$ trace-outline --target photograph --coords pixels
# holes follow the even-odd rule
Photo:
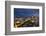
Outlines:
[[[6,30],[5,28],[5,34],[8,35],[13,35],[26,34],[33,34],[40,33],[44,33],[45,29],[44,25],[45,25],[44,21],[44,17],[45,15],[44,14],[45,10],[44,6],[45,8],[45,3],[41,3],[31,2],[25,2],[13,1],[6,1],[5,4],[5,11],[6,9],[5,14],[6,18],[5,16],[6,21],[4,22],[6,22],[5,25]]]
[[[31,9],[27,8],[14,8],[14,28],[18,28],[27,27],[39,27],[39,9],[35,9],[29,8]]]

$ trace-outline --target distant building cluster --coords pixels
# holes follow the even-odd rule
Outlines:
[[[14,18],[14,27],[28,27],[28,26],[30,27],[33,26],[31,27],[35,26],[39,26],[39,17],[37,16],[32,16],[30,17],[18,17]],[[25,25],[26,25],[26,26],[22,26]],[[31,25],[30,26],[30,24],[31,24]]]

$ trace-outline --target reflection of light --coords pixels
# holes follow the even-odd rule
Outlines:
[[[16,23],[20,23],[20,21],[16,21]]]
[[[35,20],[32,20],[32,24],[34,21]]]

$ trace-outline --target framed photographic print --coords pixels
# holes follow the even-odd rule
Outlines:
[[[6,19],[5,23],[6,21],[5,26],[5,34],[8,35],[13,35],[20,34],[24,34],[37,33],[43,33],[44,31],[44,14],[45,10],[44,7],[45,9],[44,3],[40,3],[32,2],[24,2],[12,1],[5,1],[5,14],[6,18],[4,19]]]

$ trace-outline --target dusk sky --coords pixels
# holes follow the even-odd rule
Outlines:
[[[14,17],[17,16],[23,17],[34,16],[39,16],[39,9],[30,9],[18,8],[14,8]]]

